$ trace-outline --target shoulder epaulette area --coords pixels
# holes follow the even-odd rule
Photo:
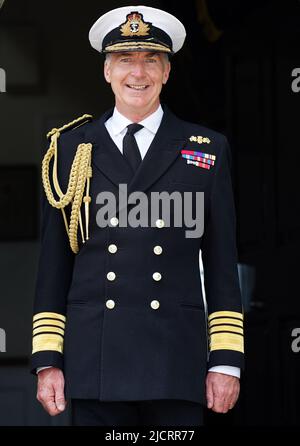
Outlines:
[[[70,122],[59,128],[54,128],[49,132],[47,134],[47,139],[51,138],[54,134],[58,134],[59,135],[64,132],[68,130],[72,130],[77,128],[92,120],[94,116],[87,114],[85,114],[80,117]]]

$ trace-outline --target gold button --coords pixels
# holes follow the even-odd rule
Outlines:
[[[160,219],[159,218],[156,222],[156,227],[158,228],[162,228],[166,225],[165,224],[164,220]]]
[[[117,217],[112,217],[110,220],[110,224],[114,227],[116,227],[118,225],[119,221]]]
[[[109,272],[107,275],[107,279],[110,281],[114,281],[116,277],[116,274],[113,272]]]
[[[107,300],[106,303],[106,307],[109,309],[113,309],[115,306],[115,302],[112,300]]]
[[[108,251],[112,254],[116,253],[118,249],[116,245],[114,244],[110,244],[108,248]]]
[[[160,281],[162,277],[160,273],[159,272],[155,272],[152,277],[154,277],[152,278],[156,281]]]
[[[158,255],[162,254],[163,249],[162,248],[162,247],[158,245],[156,246],[155,246],[153,250],[156,255]]]
[[[160,306],[160,304],[158,300],[153,300],[150,305],[151,305],[151,308],[155,310],[157,310]]]

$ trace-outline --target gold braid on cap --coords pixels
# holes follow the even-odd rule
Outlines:
[[[42,178],[44,190],[50,205],[62,211],[63,217],[71,248],[74,253],[78,253],[79,249],[77,235],[78,225],[79,223],[83,243],[90,238],[88,230],[89,222],[89,204],[92,198],[89,196],[90,186],[90,180],[92,176],[91,158],[92,144],[88,143],[83,143],[78,145],[74,159],[71,168],[67,190],[65,194],[61,190],[58,180],[57,171],[57,161],[58,157],[57,142],[62,132],[68,129],[78,127],[91,119],[92,116],[86,114],[58,129],[54,128],[47,134],[47,138],[51,137],[50,146],[43,159],[42,164]],[[59,200],[55,199],[51,186],[49,175],[49,168],[52,157],[54,157],[53,166],[52,177],[54,188]],[[83,226],[81,212],[81,205],[84,201],[85,207],[85,225],[86,235],[84,236]],[[64,208],[70,204],[72,202],[70,221],[69,226]]]

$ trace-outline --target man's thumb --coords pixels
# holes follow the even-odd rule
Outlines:
[[[63,411],[65,410],[66,405],[64,396],[63,392],[59,391],[57,391],[55,397],[55,402],[58,410]]]

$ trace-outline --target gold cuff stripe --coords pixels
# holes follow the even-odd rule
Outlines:
[[[51,326],[55,326],[59,327],[63,329],[65,328],[65,323],[61,321],[53,319],[40,319],[33,323],[33,328],[38,328],[36,327],[47,325]]]
[[[63,321],[64,322],[66,321],[66,317],[61,314],[50,312],[41,312],[43,313],[38,313],[34,315],[33,320],[34,321],[35,321],[42,318],[50,318]]]
[[[56,351],[62,353],[63,351],[63,339],[60,335],[54,334],[41,334],[33,338],[33,345],[32,354],[42,351]]]
[[[37,335],[38,333],[42,333],[51,332],[61,334],[63,337],[64,335],[64,330],[60,328],[56,327],[46,326],[41,326],[43,327],[38,327],[33,330],[33,335]]]
[[[209,334],[213,334],[213,333],[226,331],[227,332],[239,333],[239,334],[243,335],[243,329],[239,327],[230,326],[226,325],[219,325],[221,326],[216,326],[212,328],[209,330]]]
[[[243,314],[238,312],[228,311],[217,311],[219,312],[215,312],[209,315],[208,319],[210,322],[213,318],[224,317],[236,318],[240,320],[243,320]]]
[[[149,42],[122,42],[124,43],[119,43],[105,47],[104,51],[106,52],[114,50],[121,50],[126,51],[126,49],[138,49],[143,48],[151,50],[157,50],[167,52],[171,52],[170,48],[167,47],[163,45]]]
[[[214,326],[222,324],[231,324],[237,326],[243,327],[243,323],[241,320],[229,318],[214,318],[209,324],[209,326],[212,328]]]
[[[242,336],[238,334],[228,333],[215,333],[210,336],[210,351],[221,350],[221,349],[237,351],[243,353],[244,353],[244,347],[243,338]]]

